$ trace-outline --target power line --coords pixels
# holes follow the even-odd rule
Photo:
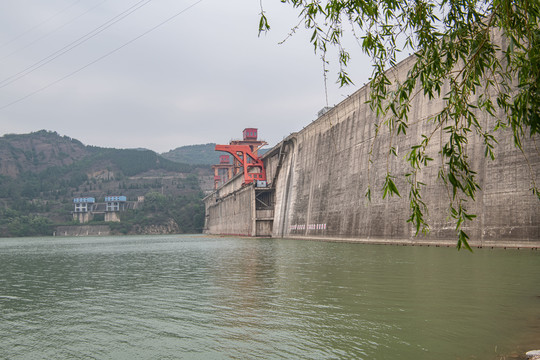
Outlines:
[[[101,5],[108,0],[102,0],[101,2],[87,10],[75,17],[66,22],[49,32],[39,37],[33,41],[20,48],[15,50],[2,58],[0,61],[2,61],[23,50],[31,46],[41,40],[51,35],[61,29],[70,24],[79,18],[85,15]]]
[[[0,88],[3,88],[36,70],[51,62],[59,57],[84,43],[102,32],[111,26],[122,20],[134,12],[151,2],[153,0],[142,0],[131,7],[107,21],[98,27],[48,56],[21,71],[0,81]]]
[[[77,3],[81,1],[82,0],[76,0],[69,5],[56,13],[50,17],[46,19],[15,37],[8,41],[0,45],[0,49],[15,41],[22,37],[33,30],[50,21],[71,7]]]
[[[51,87],[60,82],[74,75],[96,63],[109,56],[155,30],[160,27],[169,22],[180,15],[186,12],[203,1],[204,0],[199,0],[192,4],[175,14],[158,24],[122,45],[107,53],[78,69],[38,89],[24,96],[4,105],[0,107],[0,110],[3,110],[32,96]]]

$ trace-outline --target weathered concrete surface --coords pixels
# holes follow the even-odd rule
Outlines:
[[[68,226],[58,226],[55,231],[54,236],[105,236],[110,235],[110,229],[108,225],[72,225]]]
[[[253,184],[249,185],[242,185],[244,179],[242,174],[235,177],[221,188],[205,198],[206,214],[204,232],[208,234],[236,235],[245,236],[262,236],[267,237],[272,235],[274,214],[273,205],[273,189],[257,188]]]
[[[403,175],[411,171],[403,158],[412,145],[421,143],[421,134],[431,134],[434,130],[433,124],[426,121],[443,107],[442,99],[429,100],[420,96],[416,96],[409,115],[410,124],[406,136],[395,137],[382,130],[374,142],[376,117],[367,104],[369,89],[364,87],[302,130],[291,135],[266,154],[264,158],[268,178],[275,191],[274,215],[271,236],[341,241],[360,241],[380,243],[429,244],[456,244],[455,224],[449,220],[449,192],[437,175],[442,163],[439,152],[446,134],[440,131],[435,132],[427,151],[435,161],[418,176],[427,186],[422,193],[429,210],[427,218],[431,230],[428,236],[415,236],[415,230],[407,220],[409,216],[408,187]],[[467,203],[467,211],[477,215],[476,219],[465,227],[472,246],[493,246],[538,247],[540,243],[540,203],[530,190],[532,178],[540,180],[539,137],[523,143],[523,153],[514,147],[511,130],[500,130],[495,134],[499,142],[495,149],[495,161],[485,159],[482,139],[474,136],[468,144],[466,151],[481,187],[476,196],[476,201]],[[252,209],[253,196],[240,189],[240,183],[234,180],[215,193],[211,207],[207,206],[207,225],[207,232],[215,234],[254,234],[245,218]],[[382,199],[381,193],[387,168],[396,176],[401,197]],[[412,64],[412,58],[408,58],[390,72],[396,78],[403,78]],[[386,160],[391,144],[397,149],[397,159]],[[480,114],[479,121],[484,125],[492,124],[495,120]],[[371,204],[367,202],[365,194],[369,184],[373,192]],[[368,180],[368,154],[373,145],[373,157]],[[223,199],[234,195],[234,200]]]
[[[105,212],[104,216],[104,220],[107,222],[119,222],[121,221],[118,212]]]
[[[253,224],[254,220],[252,214],[254,201],[253,187],[242,187],[243,176],[236,176],[221,188],[212,194],[205,198],[206,210],[205,233],[230,235],[253,236],[254,232]]]
[[[383,200],[379,191],[383,185],[387,164],[386,155],[390,145],[390,136],[381,133],[374,143],[370,180],[367,176],[368,156],[373,139],[375,118],[364,104],[368,89],[362,89],[328,113],[298,133],[288,146],[288,152],[276,184],[276,200],[273,236],[336,239],[358,239],[372,241],[390,240],[408,242],[413,241],[456,240],[455,225],[447,220],[449,200],[447,189],[436,177],[441,161],[438,155],[442,135],[432,141],[429,151],[439,164],[434,164],[420,175],[427,186],[422,195],[429,209],[428,221],[432,230],[427,237],[414,237],[415,231],[407,220],[409,216],[409,204],[404,174],[410,171],[401,159],[415,141],[419,143],[420,135],[431,130],[426,120],[438,109],[420,98],[413,108],[410,118],[420,120],[409,128],[406,136],[392,140],[398,150],[398,160],[390,163],[391,172],[397,176],[402,197]],[[505,242],[519,242],[523,246],[540,241],[540,204],[530,190],[530,177],[540,178],[540,158],[532,140],[524,144],[524,155],[514,147],[510,131],[505,130],[499,138],[495,161],[486,160],[481,140],[476,138],[468,144],[467,151],[481,187],[474,202],[469,202],[468,210],[478,216],[466,229],[472,244],[489,245]],[[371,203],[367,203],[365,193],[370,182],[374,192]]]
[[[438,155],[442,136],[435,136],[428,151],[437,162],[421,174],[421,180],[428,185],[422,195],[429,209],[428,221],[432,232],[426,237],[414,237],[415,231],[407,220],[409,216],[409,203],[404,175],[410,170],[402,159],[412,144],[420,142],[420,134],[431,131],[426,121],[438,108],[421,97],[412,109],[410,118],[420,120],[408,128],[407,136],[391,139],[398,150],[398,162],[394,159],[389,165],[393,174],[397,176],[402,197],[383,200],[379,191],[383,186],[390,140],[389,134],[380,134],[374,144],[370,180],[367,175],[368,155],[373,140],[375,117],[363,103],[367,100],[368,89],[364,88],[295,135],[288,147],[288,152],[276,184],[276,200],[273,236],[330,239],[355,239],[371,241],[391,240],[401,242],[449,240],[456,241],[455,225],[448,221],[449,198],[447,189],[437,177],[441,161]],[[473,245],[488,245],[519,242],[524,247],[540,241],[540,203],[530,191],[531,177],[540,178],[539,154],[532,141],[524,143],[524,154],[514,147],[511,132],[505,129],[499,137],[495,161],[486,160],[481,140],[476,138],[468,144],[467,151],[481,187],[474,202],[469,202],[468,211],[479,216],[466,229]],[[372,202],[368,204],[364,195],[370,183],[373,190]]]

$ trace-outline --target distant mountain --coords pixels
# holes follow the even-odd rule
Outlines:
[[[160,155],[165,158],[175,162],[196,165],[213,165],[219,163],[219,156],[223,154],[215,151],[215,142],[202,145],[195,145],[183,146],[162,154]]]
[[[138,219],[145,218],[148,225],[173,221],[184,221],[176,227],[184,232],[200,231],[204,217],[204,207],[200,201],[204,191],[212,186],[211,168],[206,165],[194,165],[172,161],[150,150],[142,149],[124,149],[104,148],[84,145],[78,140],[49,131],[43,130],[29,134],[15,135],[11,134],[0,137],[0,236],[47,235],[51,225],[71,222],[71,213],[74,197],[93,197],[97,200],[109,195],[124,195],[130,200],[134,200],[141,196],[149,196],[154,193],[158,193],[164,198],[150,197],[159,200],[160,206],[148,207],[137,216],[133,216],[130,220],[133,226]],[[188,221],[189,216],[193,216],[194,221]]]
[[[20,174],[26,172],[39,172],[51,167],[60,166],[68,166],[90,155],[91,151],[79,141],[65,136],[62,137],[55,132],[51,132],[44,130],[29,134],[19,135],[10,134],[0,137],[0,175],[6,175],[15,178]]]
[[[110,172],[117,172],[125,176],[132,176],[149,170],[160,170],[176,172],[191,172],[197,167],[184,163],[171,161],[150,150],[140,148],[134,149],[124,149],[104,148],[84,145],[79,141],[66,136],[61,136],[55,132],[43,130],[34,133],[19,135],[5,135],[0,138],[0,174],[16,179],[25,173],[37,174],[56,168],[61,173],[70,174],[79,170],[87,172],[90,176],[93,172],[106,169]]]
[[[180,147],[165,153],[162,153],[161,156],[175,162],[197,165],[210,165],[219,164],[219,156],[227,153],[215,151],[215,142],[202,145],[192,145]],[[269,148],[263,148],[258,151],[259,156],[263,155]]]

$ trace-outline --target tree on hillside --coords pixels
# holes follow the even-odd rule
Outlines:
[[[475,198],[476,191],[480,188],[465,150],[468,140],[473,136],[480,136],[483,140],[486,156],[493,160],[497,129],[508,128],[512,130],[516,147],[523,151],[522,140],[526,137],[537,137],[540,131],[540,2],[536,0],[290,0],[280,0],[298,10],[300,22],[292,30],[291,35],[303,26],[312,33],[311,42],[326,64],[326,53],[332,49],[337,51],[340,68],[337,77],[341,86],[353,83],[346,71],[351,56],[343,44],[345,35],[355,37],[363,51],[372,58],[373,70],[370,80],[370,106],[382,120],[377,126],[376,134],[384,127],[393,137],[406,134],[409,122],[408,113],[412,100],[418,95],[430,98],[443,97],[444,103],[443,109],[428,120],[434,123],[434,131],[423,135],[421,141],[409,149],[406,157],[411,169],[406,176],[409,184],[410,214],[409,222],[414,224],[417,233],[429,230],[425,218],[427,208],[420,195],[424,184],[417,180],[417,174],[433,160],[425,152],[436,131],[445,133],[447,141],[442,146],[441,156],[445,165],[438,173],[450,191],[450,214],[455,220],[458,239],[457,246],[470,249],[462,224],[476,217],[465,208],[466,200]],[[415,61],[404,81],[397,83],[389,78],[387,70],[395,65],[400,51],[414,51]],[[478,121],[478,114],[483,112],[495,117],[499,108],[506,114],[506,119],[494,119],[492,128],[487,128]],[[399,195],[393,176],[387,169],[383,196]],[[261,0],[260,33],[271,28]],[[534,176],[531,171],[531,190],[540,200],[540,195]],[[502,34],[506,40],[503,45],[496,43],[497,34]],[[441,93],[444,84],[448,84],[449,91]],[[389,148],[389,156],[396,156],[395,150]],[[368,186],[366,197],[371,198],[371,190]]]

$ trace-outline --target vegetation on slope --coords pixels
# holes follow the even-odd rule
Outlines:
[[[171,220],[178,226],[177,233],[200,233],[204,225],[204,206],[201,200],[202,194],[198,193],[194,194],[177,196],[166,195],[156,192],[150,192],[146,194],[144,206],[141,210],[137,210],[121,213],[121,222],[109,224],[113,232],[127,234],[137,232],[138,228],[156,225],[166,226],[170,224]]]
[[[175,162],[196,165],[213,165],[219,163],[219,157],[220,153],[215,151],[215,143],[208,143],[210,144],[198,145],[192,145],[180,147],[160,155],[165,158]]]
[[[198,179],[211,173],[209,167],[177,163],[164,158],[150,150],[118,149],[85,146],[76,140],[47,131],[40,131],[35,133],[22,135],[6,135],[0,138],[0,226],[0,236],[23,236],[52,235],[55,225],[72,223],[73,197],[94,196],[98,202],[108,195],[124,195],[131,201],[135,201],[141,196],[145,196],[145,202],[136,209],[122,214],[122,224],[113,226],[122,228],[118,232],[127,233],[136,226],[162,225],[174,221],[177,232],[200,232],[202,228],[201,220],[205,217],[201,200],[203,196]],[[95,223],[104,223],[97,216]]]

